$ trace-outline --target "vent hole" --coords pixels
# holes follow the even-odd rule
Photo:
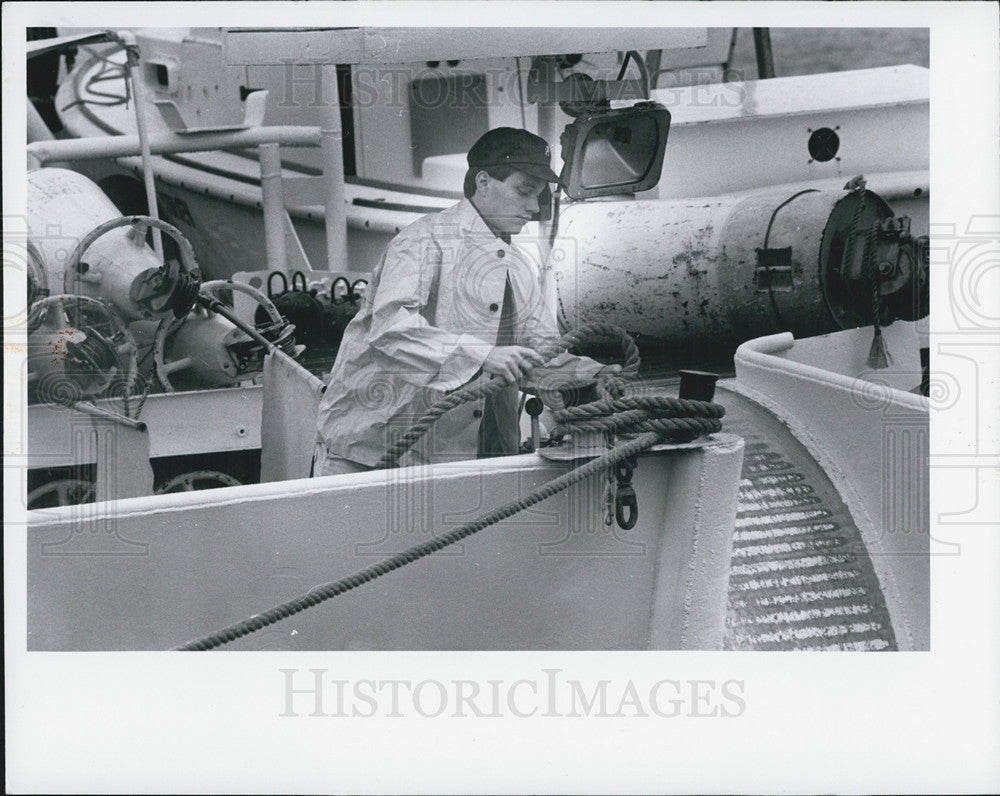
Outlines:
[[[833,130],[829,128],[821,128],[816,130],[810,135],[808,143],[808,149],[811,157],[815,160],[821,162],[826,162],[834,158],[839,150],[840,140],[838,134]]]

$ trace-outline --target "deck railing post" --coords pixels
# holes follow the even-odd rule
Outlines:
[[[138,136],[140,144],[144,185],[148,208],[147,212],[150,217],[159,220],[157,201],[146,116],[146,106],[143,83],[139,74],[139,59],[138,52],[135,48],[136,41],[133,32],[127,31],[122,34],[122,41],[127,45],[126,56],[126,71],[125,78],[131,87],[131,94],[134,104]],[[152,226],[152,237],[154,250],[162,262],[164,257],[161,230]]]
[[[328,64],[323,66],[322,83],[326,104],[321,125],[321,143],[323,159],[326,241],[327,245],[327,270],[350,270],[347,255],[347,224],[344,185],[344,168],[342,146],[343,135],[340,116],[339,90],[337,80],[336,65]]]
[[[280,146],[276,143],[264,143],[259,146],[259,153],[265,240],[268,268],[287,272],[287,261],[284,231],[284,218],[285,210],[281,167]]]

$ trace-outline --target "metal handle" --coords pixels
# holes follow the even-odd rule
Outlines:
[[[288,292],[288,281],[284,272],[280,271],[273,271],[268,275],[267,284],[267,294],[269,298],[273,298],[274,296],[272,281],[275,276],[279,276],[281,278],[282,286],[282,293]]]

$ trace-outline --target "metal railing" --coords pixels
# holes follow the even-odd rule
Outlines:
[[[285,211],[280,162],[280,146],[299,147],[319,147],[323,149],[323,189],[328,270],[347,262],[347,229],[339,111],[335,106],[325,109],[324,123],[320,126],[265,126],[227,132],[211,132],[183,135],[171,132],[151,134],[145,141],[151,154],[160,155],[211,151],[232,148],[259,148],[265,240],[270,268],[287,270],[284,235],[284,217]],[[137,135],[37,141],[27,145],[28,170],[58,162],[142,156],[143,143]]]

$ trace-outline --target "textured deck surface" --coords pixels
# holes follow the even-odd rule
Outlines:
[[[746,443],[737,510],[729,584],[726,650],[896,650],[897,646],[884,598],[860,533],[833,484],[805,447],[769,412],[748,399],[720,386],[714,400],[726,407],[723,430],[743,437]],[[675,396],[680,380],[652,368],[645,374],[649,384]]]
[[[725,430],[743,436],[746,442],[730,573],[726,647],[738,650],[830,649],[837,650],[895,650],[896,642],[879,583],[856,525],[832,483],[805,448],[770,413],[739,395],[720,388],[715,399],[726,407]]]

